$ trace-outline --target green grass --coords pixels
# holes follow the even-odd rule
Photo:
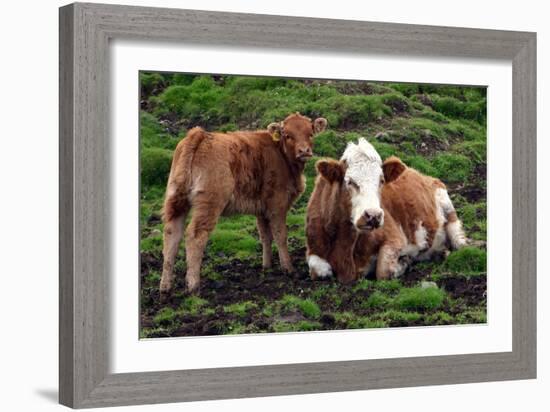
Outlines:
[[[399,309],[412,311],[419,310],[432,310],[441,306],[446,296],[443,290],[436,288],[426,288],[415,287],[411,288],[403,288],[396,297],[393,304]]]
[[[289,295],[285,295],[279,302],[284,309],[297,309],[306,317],[311,319],[315,319],[319,318],[321,314],[321,310],[315,301],[308,299],[303,299],[295,296]]]
[[[211,234],[209,242],[209,248],[212,254],[216,254],[231,255],[235,254],[235,257],[241,259],[254,255],[257,251],[259,247],[258,240],[249,234],[240,230],[231,230],[216,228]]]
[[[247,313],[249,311],[252,309],[257,308],[257,304],[253,302],[249,301],[242,301],[244,302],[235,303],[224,307],[224,312],[236,315],[240,317],[244,317]]]
[[[172,159],[172,151],[161,148],[142,148],[140,159],[141,175],[141,182],[143,186],[165,185],[167,180],[171,165]]]
[[[474,247],[465,247],[465,248],[452,252],[447,258],[442,266],[443,270],[466,275],[477,274],[486,272],[487,268],[487,257],[485,251]]]
[[[169,325],[176,319],[177,315],[177,314],[173,309],[169,307],[164,307],[166,308],[163,308],[154,316],[153,321],[155,325],[160,326],[165,326]]]
[[[321,326],[321,323],[315,322],[302,320],[297,322],[284,322],[278,321],[273,324],[273,332],[285,332],[306,331],[310,331],[319,330]]]
[[[467,157],[461,154],[442,153],[438,155],[433,159],[432,164],[436,176],[448,183],[463,182],[467,180],[472,171],[472,161]]]
[[[381,309],[386,307],[390,304],[391,300],[388,296],[381,292],[377,291],[371,294],[368,298],[363,304],[364,307],[374,309]]]
[[[181,310],[187,313],[191,314],[195,314],[199,313],[204,306],[208,305],[208,301],[197,296],[190,296],[185,298],[180,306]]]

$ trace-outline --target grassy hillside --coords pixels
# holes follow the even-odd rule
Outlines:
[[[141,233],[141,337],[151,337],[398,326],[486,322],[486,88],[365,82],[301,80],[234,76],[202,76],[177,74],[141,73],[140,131],[141,189],[140,215]],[[329,128],[314,140],[314,158],[306,165],[307,189],[288,214],[289,246],[298,273],[292,276],[280,272],[276,258],[273,270],[263,271],[261,267],[261,248],[253,216],[222,217],[208,243],[203,266],[200,298],[184,295],[185,253],[181,245],[176,266],[176,289],[173,300],[164,306],[159,304],[158,286],[162,264],[162,228],[160,212],[173,149],[189,128],[199,125],[208,130],[225,131],[262,128],[296,111],[314,118],[320,116],[328,118]],[[441,178],[447,184],[452,199],[473,245],[451,254],[446,260],[414,265],[401,279],[378,282],[366,278],[352,287],[343,287],[332,281],[313,282],[309,280],[305,260],[305,206],[313,188],[315,160],[326,156],[338,158],[349,141],[355,141],[363,135],[376,147],[382,158],[396,154],[408,165],[424,173]]]

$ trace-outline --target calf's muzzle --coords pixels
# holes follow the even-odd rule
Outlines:
[[[381,227],[383,223],[384,213],[382,209],[367,209],[357,221],[355,224],[358,230],[367,231],[375,229]]]

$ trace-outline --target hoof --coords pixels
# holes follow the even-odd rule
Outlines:
[[[283,267],[283,271],[289,274],[292,274],[296,272],[295,268],[291,265]]]
[[[200,281],[193,282],[189,282],[188,280],[187,285],[186,291],[189,295],[193,295],[198,296],[200,293]]]
[[[161,304],[165,304],[169,302],[172,296],[171,290],[167,290],[163,291],[161,289],[160,294],[160,302]]]

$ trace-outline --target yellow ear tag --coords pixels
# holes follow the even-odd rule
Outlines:
[[[280,139],[280,133],[279,131],[275,131],[272,135],[272,138],[274,142],[278,142]]]

